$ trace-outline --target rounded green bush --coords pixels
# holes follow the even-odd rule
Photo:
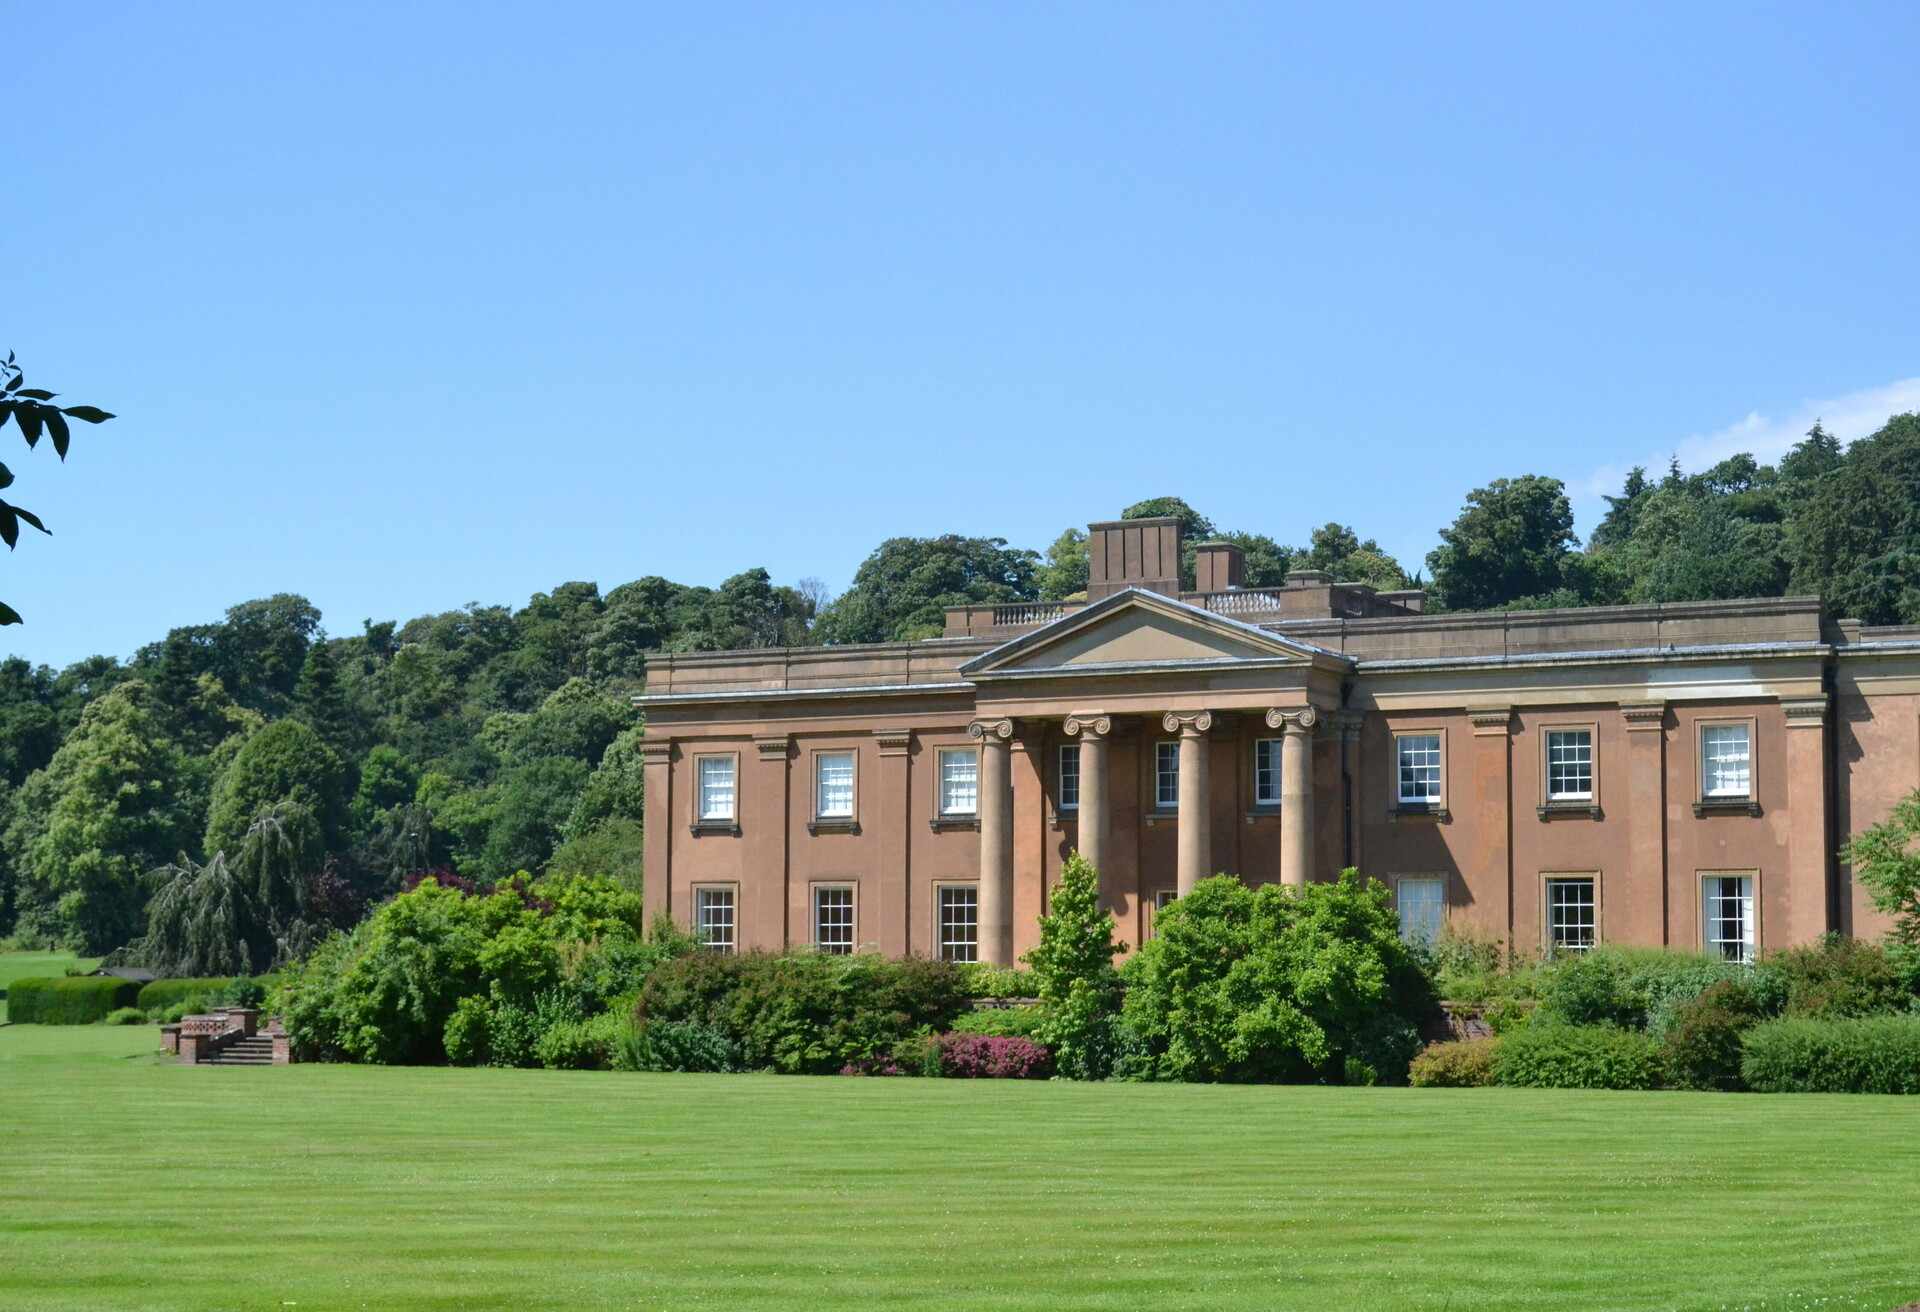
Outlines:
[[[109,1025],[139,1025],[148,1023],[148,1014],[140,1007],[120,1007],[111,1012],[104,1018],[103,1023]]]
[[[1920,1094],[1920,1015],[1909,1014],[1823,1020],[1799,1017],[1780,1018],[1757,1025],[1744,1036],[1741,1074],[1748,1087],[1758,1092],[1798,1092]]]
[[[1495,1084],[1495,1064],[1502,1040],[1496,1037],[1442,1042],[1428,1046],[1411,1063],[1408,1082],[1415,1087],[1487,1087]]]
[[[1742,1035],[1766,1016],[1753,990],[1731,979],[1710,985],[1699,997],[1674,1008],[1662,1042],[1661,1061],[1666,1080],[1673,1088],[1730,1091],[1741,1089]]]

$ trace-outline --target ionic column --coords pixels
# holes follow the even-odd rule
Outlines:
[[[1012,965],[1012,932],[1013,820],[1010,749],[1013,726],[1010,719],[971,722],[968,734],[982,744],[978,809],[981,848],[978,911],[979,958],[984,962],[997,965]]]
[[[1308,881],[1313,863],[1313,803],[1312,732],[1318,718],[1317,709],[1310,705],[1295,709],[1270,708],[1264,717],[1268,727],[1282,732],[1281,881],[1285,886],[1301,887]]]
[[[1197,882],[1211,872],[1211,826],[1208,777],[1208,734],[1213,724],[1212,712],[1204,711],[1187,716],[1169,712],[1162,717],[1165,732],[1179,734],[1178,787],[1177,874],[1177,895],[1185,897]]]
[[[1079,800],[1077,813],[1078,853],[1104,877],[1109,820],[1108,743],[1113,724],[1106,714],[1082,712],[1068,716],[1063,727],[1067,736],[1079,738]]]

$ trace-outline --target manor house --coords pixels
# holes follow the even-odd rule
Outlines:
[[[1408,938],[1455,930],[1545,952],[1583,951],[1599,943],[1693,947],[1741,960],[1835,930],[1866,935],[1884,928],[1839,859],[1838,848],[1920,783],[1920,628],[1876,628],[1827,616],[1815,597],[1428,615],[1420,591],[1388,592],[1303,570],[1278,587],[1247,588],[1237,547],[1198,543],[1195,591],[1182,589],[1178,521],[1139,519],[1091,525],[1086,600],[949,608],[942,638],[856,646],[657,655],[649,660],[645,728],[645,898],[721,951],[796,946],[1010,963],[1034,944],[1050,888],[1071,851],[1088,856],[1128,943],[1151,937],[1156,910],[1211,873],[1297,886],[1351,866],[1388,884]]]

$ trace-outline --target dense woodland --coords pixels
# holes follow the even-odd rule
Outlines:
[[[1069,598],[1086,587],[1086,534],[1068,528],[1043,553],[982,537],[893,538],[878,545],[837,598],[815,585],[776,586],[765,568],[746,571],[711,589],[649,576],[611,588],[567,582],[517,608],[482,604],[332,636],[307,600],[286,594],[238,603],[218,622],[177,628],[124,659],[98,655],[57,671],[16,657],[0,664],[0,935],[100,952],[123,947],[154,965],[196,974],[258,970],[301,951],[429,868],[484,886],[520,871],[611,874],[639,887],[642,783],[635,709],[648,651],[864,642],[937,635],[948,604]],[[1224,530],[1175,497],[1141,502],[1127,516],[1181,515],[1187,543],[1222,537],[1245,548],[1251,586],[1278,584],[1288,569],[1316,568],[1383,587],[1427,586],[1435,609],[1529,608],[1810,593],[1869,623],[1920,622],[1920,416],[1902,415],[1848,449],[1817,427],[1774,467],[1738,455],[1698,474],[1633,472],[1586,544],[1575,538],[1570,502],[1558,480],[1530,475],[1476,488],[1416,575],[1349,526],[1326,524],[1295,547],[1259,532]]]

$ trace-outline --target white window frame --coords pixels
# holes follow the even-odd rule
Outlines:
[[[739,811],[740,773],[738,753],[702,753],[694,756],[695,781],[695,823],[700,824],[721,825],[737,823]],[[724,764],[727,770],[727,799],[725,811],[718,810],[709,804],[708,766]]]
[[[936,884],[934,900],[934,946],[939,959],[958,962],[977,962],[979,957],[980,930],[979,923],[979,885],[972,882],[947,882]],[[962,939],[949,931],[969,922],[948,914],[949,898],[958,899],[964,895],[970,911],[971,940]]]
[[[1543,733],[1543,763],[1546,797],[1549,802],[1592,802],[1596,797],[1597,760],[1595,748],[1596,735],[1591,724],[1545,726]],[[1565,773],[1569,775],[1584,767],[1585,789],[1556,787],[1555,766],[1566,767]],[[1578,759],[1576,743],[1557,744],[1555,740],[1575,737],[1584,736],[1584,763]]]
[[[809,915],[813,946],[816,951],[832,955],[847,955],[857,951],[858,901],[857,884],[841,881],[815,883],[811,886],[809,896]],[[825,923],[823,911],[828,910],[825,895],[833,897],[834,922],[830,926]],[[835,931],[830,934],[822,933],[826,928]],[[844,924],[840,914],[844,909]]]
[[[1177,899],[1177,889],[1162,887],[1152,891],[1149,902],[1145,938],[1152,939],[1157,934],[1157,922],[1160,911]]]
[[[1697,756],[1699,797],[1704,802],[1731,801],[1754,801],[1757,797],[1757,723],[1749,718],[1705,719],[1696,722],[1695,739]],[[1745,787],[1737,790],[1713,785],[1710,771],[1716,759],[1734,759],[1713,757],[1710,753],[1709,736],[1736,729],[1745,735],[1745,753],[1742,761],[1746,778]]]
[[[1056,810],[1062,812],[1077,811],[1079,803],[1079,745],[1075,743],[1059,744],[1056,755]],[[1072,787],[1070,798],[1068,784],[1070,779]]]
[[[729,883],[694,884],[691,889],[692,904],[691,911],[692,933],[705,950],[731,954],[738,951],[739,929],[739,898],[738,885]],[[723,927],[719,917],[710,913],[721,905],[722,898],[726,911]],[[724,938],[710,931],[724,927]]]
[[[814,819],[828,821],[851,821],[856,818],[858,801],[858,753],[852,748],[820,749],[814,753]],[[846,766],[846,803],[844,809],[827,810],[825,799],[825,768],[830,760],[837,762],[844,759]]]
[[[1583,954],[1601,943],[1601,879],[1597,872],[1573,871],[1546,873],[1541,878],[1542,950],[1549,957],[1561,954]],[[1554,893],[1557,886],[1575,887],[1581,884],[1586,884],[1588,895],[1585,900],[1556,904]],[[1556,924],[1555,911],[1562,905],[1585,910],[1591,921],[1590,926],[1582,926],[1576,920]],[[1559,942],[1556,931],[1564,927],[1575,930],[1586,928],[1591,930],[1589,942]]]
[[[1253,805],[1257,808],[1278,808],[1282,799],[1282,738],[1259,738],[1253,743]],[[1262,761],[1263,754],[1268,758]]]
[[[1155,810],[1163,812],[1177,811],[1179,802],[1179,756],[1181,745],[1179,740],[1156,740],[1154,758],[1154,784]],[[1167,786],[1170,777],[1172,784],[1171,796],[1169,796]],[[1172,764],[1170,771],[1166,763],[1170,755]]]
[[[1759,881],[1757,872],[1749,870],[1700,871],[1700,939],[1702,951],[1711,957],[1743,964],[1752,964],[1758,959],[1759,929]],[[1720,932],[1725,922],[1724,909],[1728,900],[1735,903],[1740,933],[1731,939]],[[1740,887],[1730,894],[1724,888],[1723,881],[1736,882]]]
[[[1437,808],[1444,805],[1446,790],[1446,734],[1440,728],[1426,728],[1394,731],[1394,795],[1399,806]],[[1433,795],[1409,795],[1406,790],[1406,751],[1411,741],[1429,739],[1434,743],[1434,758],[1430,766],[1435,771]],[[1426,769],[1427,763],[1423,761],[1415,768]]]
[[[980,785],[980,754],[977,748],[947,747],[938,749],[936,756],[937,779],[936,784],[938,813],[943,817],[977,817]],[[963,760],[970,761],[972,768],[971,784],[972,790],[972,803],[963,807],[949,805],[948,762]]]
[[[1410,944],[1420,942],[1430,946],[1440,938],[1446,927],[1448,910],[1447,881],[1445,874],[1410,874],[1397,877],[1394,882],[1395,907],[1402,941]],[[1410,933],[1407,919],[1408,903],[1405,899],[1405,891],[1411,887],[1421,890],[1421,901],[1430,904],[1436,912],[1430,933],[1418,937]],[[1424,896],[1430,890],[1432,895],[1430,899]]]

